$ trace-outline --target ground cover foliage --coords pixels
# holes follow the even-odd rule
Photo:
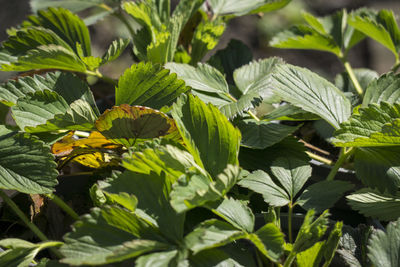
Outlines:
[[[318,50],[334,54],[343,64],[343,71],[333,82],[307,69],[289,64],[279,57],[253,60],[251,50],[241,42],[234,40],[204,61],[204,56],[216,46],[230,20],[239,16],[271,12],[289,5],[291,0],[182,0],[173,9],[169,0],[113,1],[31,0],[33,13],[17,27],[8,30],[9,38],[0,45],[0,71],[17,71],[16,77],[0,85],[1,114],[0,139],[0,195],[2,199],[2,218],[16,214],[25,234],[15,235],[5,229],[0,242],[0,266],[82,266],[86,265],[139,266],[399,266],[400,234],[400,97],[400,74],[395,74],[400,66],[400,31],[393,11],[361,9],[350,12],[343,10],[323,18],[303,13],[305,23],[279,33],[271,41],[270,45],[277,48]],[[394,64],[390,71],[380,76],[373,70],[352,68],[347,58],[348,52],[366,38],[372,38],[394,54]],[[130,38],[114,40],[102,56],[92,56],[89,26],[106,16],[116,16],[130,33]],[[81,191],[73,183],[70,188],[87,197],[82,209],[67,200],[59,185],[69,183],[67,176],[90,176],[90,186]],[[321,150],[301,139],[300,130],[308,121],[314,121],[315,128],[332,148],[330,158],[320,154]],[[115,105],[104,111],[98,108],[88,77],[115,89]],[[135,61],[116,81],[101,73],[102,66],[119,58],[128,49]],[[55,238],[38,219],[41,215],[51,230],[51,204],[57,205],[69,220],[62,238]],[[363,214],[363,225],[345,225],[335,212],[337,201],[346,203],[353,214]],[[309,159],[329,166],[329,173],[319,180],[313,179],[313,167]],[[30,215],[16,200],[21,195],[31,197],[33,210]],[[352,171],[358,180],[334,179],[341,175],[342,168]],[[78,165],[84,172],[66,174],[72,166]],[[19,193],[16,197],[9,197],[10,189]],[[13,117],[13,123],[6,119],[8,112]]]

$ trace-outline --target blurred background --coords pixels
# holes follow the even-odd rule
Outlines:
[[[260,16],[255,15],[242,17],[232,20],[219,45],[213,52],[226,46],[230,39],[240,39],[253,50],[254,59],[275,56],[281,57],[286,61],[292,64],[307,67],[331,80],[342,71],[342,64],[333,56],[328,53],[303,50],[285,50],[268,47],[268,42],[274,34],[291,26],[303,22],[301,11],[307,11],[318,16],[324,16],[341,9],[353,10],[363,6],[379,9],[391,9],[400,17],[400,0],[294,0],[287,6],[281,10]],[[379,44],[367,38],[353,49],[349,55],[350,61],[354,68],[364,67],[374,69],[380,74],[388,71],[393,63],[393,56]],[[110,43],[119,36],[127,36],[124,26],[110,16],[90,27],[94,53],[101,56]],[[0,0],[1,7],[0,12],[0,42],[7,38],[6,29],[17,25],[23,21],[31,12],[29,0]],[[118,78],[126,67],[130,66],[133,62],[127,51],[127,54],[115,62],[106,66],[102,71],[111,77]],[[10,77],[10,74],[2,74],[0,79],[4,80]]]

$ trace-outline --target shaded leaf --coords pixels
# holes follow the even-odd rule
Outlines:
[[[280,258],[283,253],[284,238],[284,234],[280,230],[274,223],[268,223],[259,229],[254,233],[249,235],[247,237],[257,248],[261,253],[274,262],[278,262]]]
[[[368,107],[369,104],[374,103],[379,104],[383,101],[388,102],[386,103],[392,104],[396,103],[400,101],[400,93],[398,89],[400,86],[400,74],[388,73],[383,75],[369,85],[366,90],[362,105],[364,107]]]

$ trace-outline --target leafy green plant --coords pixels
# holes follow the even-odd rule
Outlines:
[[[34,14],[17,27],[8,30],[8,38],[0,47],[1,71],[25,72],[0,86],[0,99],[14,122],[0,125],[0,197],[21,220],[35,236],[28,241],[5,234],[0,242],[0,266],[42,266],[127,264],[138,266],[329,266],[335,257],[345,255],[345,261],[381,265],[396,266],[397,222],[388,223],[387,235],[380,230],[368,232],[361,247],[368,246],[368,257],[358,261],[344,223],[330,221],[328,209],[345,196],[350,206],[366,216],[386,221],[396,220],[399,216],[399,112],[398,93],[400,78],[398,74],[400,30],[391,11],[378,12],[362,9],[349,14],[344,10],[322,19],[303,13],[307,25],[300,25],[278,34],[271,42],[273,47],[320,50],[332,53],[341,61],[346,72],[338,75],[334,83],[307,69],[291,65],[278,58],[253,60],[250,49],[236,39],[204,61],[205,55],[216,46],[230,20],[235,17],[277,10],[288,4],[288,0],[220,1],[181,0],[173,10],[169,0],[115,1],[98,0],[86,1],[63,0],[53,1],[31,0]],[[62,238],[50,242],[44,227],[35,224],[36,214],[29,217],[10,195],[8,189],[55,203],[71,220]],[[379,77],[373,70],[352,68],[348,60],[348,52],[366,37],[370,37],[388,48],[396,56],[392,71]],[[88,26],[108,15],[115,16],[128,31],[131,38],[114,40],[101,57],[92,56]],[[304,141],[298,143],[303,125],[308,120],[325,129],[324,139],[341,151],[333,159],[315,153],[322,150]],[[77,193],[85,196],[84,208],[78,209],[63,196],[60,184],[69,182],[64,173],[77,164],[85,173],[72,171],[71,176],[91,177],[90,185]],[[115,90],[115,105],[101,112],[86,78],[94,76]],[[126,49],[131,49],[134,63],[116,80],[103,75],[101,67],[119,58]],[[330,166],[329,174],[321,181],[313,180],[311,159]],[[355,185],[349,181],[334,180],[341,167],[353,170],[362,183]],[[84,10],[94,12],[83,20],[76,13]],[[40,209],[49,205],[34,202],[34,209]]]

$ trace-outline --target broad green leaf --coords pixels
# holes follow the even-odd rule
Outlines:
[[[0,253],[0,266],[15,267],[30,266],[30,265],[38,253],[42,250],[51,247],[59,246],[63,244],[62,242],[50,241],[35,244],[19,239],[10,238],[6,239],[0,240],[0,246],[8,249]]]
[[[271,171],[276,178],[286,191],[291,201],[294,199],[306,182],[311,176],[312,169],[309,165],[307,161],[303,161],[296,158],[288,157],[284,157],[276,159],[273,163],[272,162]]]
[[[251,210],[246,204],[239,200],[236,200],[232,198],[225,198],[218,206],[212,209],[213,212],[239,229],[248,232],[252,232],[254,228],[255,219],[254,215]]]
[[[27,134],[12,132],[2,126],[0,129],[0,188],[5,189],[10,189],[29,194],[40,194],[51,193],[57,184],[57,177],[58,173],[56,169],[56,164],[48,146],[45,146],[42,142]]]
[[[193,156],[198,165],[202,167],[214,177],[223,172],[228,164],[238,165],[238,152],[240,144],[240,133],[217,108],[211,105],[207,105],[198,98],[191,95],[187,96],[182,96],[174,106],[172,111],[172,115],[175,120],[179,131],[186,145],[188,150]]]
[[[22,129],[28,132],[41,132],[63,130],[67,129],[72,130],[89,130],[93,129],[94,123],[97,117],[90,105],[85,101],[80,99],[73,102],[69,105],[62,97],[55,92],[53,92],[46,89],[44,90],[29,94],[25,97],[19,98],[17,104],[12,107],[12,114],[18,126]]]
[[[306,250],[301,252],[296,255],[296,261],[298,266],[301,267],[315,267],[319,266],[321,259],[321,253],[325,241],[319,241],[321,242],[316,242],[313,246]]]
[[[282,120],[295,121],[314,120],[318,120],[321,118],[320,117],[316,115],[306,111],[298,107],[294,106],[290,104],[284,104],[275,109],[269,113],[263,116],[262,119],[265,120],[271,121],[272,120]]]
[[[386,103],[392,104],[396,103],[400,101],[400,91],[397,89],[400,88],[400,74],[388,73],[383,75],[376,80],[371,83],[367,88],[365,92],[365,97],[364,95],[362,106],[365,107],[372,103],[380,104],[383,101],[388,102]]]
[[[171,251],[160,252],[154,253],[139,257],[136,261],[135,264],[136,267],[156,267],[171,266],[175,266],[180,267],[176,261],[179,254],[180,253],[176,250],[169,250]],[[184,266],[188,266],[186,265],[181,265]]]
[[[359,147],[394,146],[400,145],[400,104],[396,103],[392,105],[385,102],[381,102],[380,105],[376,104],[371,104],[366,108],[360,108],[357,113],[353,114],[348,121],[341,124],[339,129],[335,132],[334,145],[342,147]]]
[[[228,15],[241,16],[249,13],[268,12],[278,9],[282,8],[290,2],[290,0],[242,0],[238,1],[232,0],[210,0],[209,3],[215,15]]]
[[[284,63],[280,58],[273,58],[275,57],[257,61],[253,61],[248,64],[241,67],[235,70],[233,76],[236,85],[240,91],[244,94],[248,92],[256,91],[261,92],[261,95],[267,95],[266,93],[262,92],[265,88],[260,89],[260,84],[262,88],[262,86],[265,82],[266,77],[271,74],[275,67]]]
[[[239,121],[238,125],[237,125],[242,135],[242,140],[241,145],[246,147],[258,149],[264,149],[275,144],[280,142],[286,137],[296,131],[298,127],[286,126],[286,125],[268,122],[262,121],[257,121],[248,119]]]
[[[348,22],[351,26],[380,43],[391,51],[395,56],[396,60],[400,59],[399,58],[400,42],[400,31],[395,18],[393,11],[386,10],[382,10],[378,12],[375,12],[371,10],[363,10],[363,9],[353,13],[349,18]]]
[[[171,204],[176,211],[180,213],[196,207],[201,206],[209,202],[215,201],[224,197],[236,183],[240,174],[238,166],[228,165],[224,172],[220,174],[212,181],[209,177],[204,174],[197,173],[189,174],[180,177],[177,182],[173,185],[173,189],[170,196],[171,198]]]
[[[233,84],[233,74],[236,69],[244,65],[249,63],[253,58],[252,51],[244,43],[239,40],[231,39],[227,46],[223,49],[216,52],[207,62],[210,65],[217,69],[222,73],[225,74],[227,80],[229,84]]]
[[[328,227],[328,218],[329,214],[328,211],[324,211],[319,217],[314,220],[315,216],[315,211],[311,209],[307,213],[305,217],[302,225],[299,231],[294,244],[292,250],[297,253],[304,251],[310,248],[323,237]]]
[[[231,224],[215,219],[211,219],[203,222],[199,225],[191,232],[185,236],[185,246],[195,253],[197,253],[203,250],[222,246],[244,237],[246,234],[232,226]]]
[[[399,219],[396,221],[388,224],[386,232],[378,230],[372,234],[368,244],[368,257],[371,261],[374,266],[383,266],[392,267],[399,266],[400,262],[400,257],[399,253],[400,249],[400,221]]]
[[[26,96],[29,93],[33,93],[37,91],[50,90],[55,92],[62,96],[67,103],[70,104],[76,100],[81,99],[87,101],[98,114],[98,113],[94,98],[87,84],[78,77],[71,73],[55,72],[51,72],[43,76],[37,75],[18,78],[18,80],[6,82],[0,86],[0,101],[10,106],[16,104],[18,98]],[[71,88],[75,88],[72,91]]]
[[[168,70],[164,69],[159,65],[154,65],[151,63],[140,63],[134,65],[129,69],[120,77],[116,91],[116,105],[124,104],[135,105],[141,105],[159,109],[166,105],[170,105],[179,96],[189,90],[185,85],[183,81],[178,79],[175,74],[170,74]]]
[[[151,139],[167,135],[176,131],[176,127],[174,121],[160,111],[141,106],[130,106],[126,104],[121,104],[123,105],[113,107],[102,114],[95,123],[97,130],[108,139],[112,140],[113,142],[121,144],[127,147],[133,146],[138,141],[142,141],[146,139]]]
[[[61,260],[61,262],[73,265],[97,265],[115,262],[121,260],[122,255],[127,255],[128,252],[137,254],[135,256],[154,250],[166,248],[165,244],[156,241],[136,240],[134,235],[111,225],[103,217],[99,208],[94,208],[90,214],[82,216],[72,227],[72,231],[64,236],[65,244],[60,249],[61,253],[66,257]],[[126,218],[119,215],[114,220],[120,219],[122,220]]]
[[[245,267],[243,266],[251,267],[255,267],[256,265],[252,259],[252,255],[249,255],[249,253],[242,253],[242,250],[238,249],[232,253],[228,254],[228,253],[221,249],[208,249],[210,250],[205,250],[198,253],[190,257],[190,266],[199,267],[221,267],[226,266],[233,267]],[[241,258],[241,256],[247,256],[244,261]]]
[[[151,218],[155,221],[163,235],[172,240],[182,240],[183,236],[183,226],[185,215],[183,214],[177,214],[170,204],[170,192],[175,179],[169,175],[167,175],[163,172],[159,175],[153,171],[149,174],[137,173],[129,171],[126,171],[120,174],[116,174],[102,186],[102,190],[109,193],[116,193],[125,192],[136,196],[138,200],[137,208],[145,212]]]
[[[39,26],[50,29],[70,45],[78,55],[78,45],[82,48],[83,56],[91,56],[91,48],[89,31],[82,20],[75,14],[70,11],[66,9],[60,8],[50,8],[47,10],[38,11],[37,16],[33,15],[28,17],[28,21],[23,22],[23,27],[35,26]]]
[[[306,210],[313,209],[318,213],[330,208],[342,197],[345,192],[350,190],[354,187],[351,183],[344,181],[324,181],[315,183],[305,189],[305,190],[300,196],[296,203]]]
[[[290,201],[290,197],[287,192],[278,185],[275,184],[270,176],[265,172],[259,170],[252,173],[245,178],[241,180],[238,184],[255,192],[262,194],[264,201],[273,206],[283,206],[287,205]]]
[[[385,147],[381,148],[377,147],[375,148],[361,148],[356,150],[355,154],[354,167],[356,172],[356,176],[366,185],[371,188],[377,188],[381,193],[387,191],[395,195],[400,185],[400,168],[399,164],[400,160],[400,147]]]
[[[193,35],[192,44],[191,42],[192,49],[191,54],[191,64],[193,65],[200,61],[205,56],[207,52],[213,49],[218,43],[220,38],[224,32],[226,26],[224,22],[217,20],[212,21],[203,21],[197,26],[195,31]]]
[[[378,73],[372,70],[368,69],[361,68],[359,69],[355,69],[353,70],[355,75],[357,79],[360,84],[361,88],[366,89],[366,91],[365,95],[367,94],[369,84],[375,80],[379,77]],[[349,76],[347,72],[342,72],[335,77],[335,85],[344,92],[350,92],[357,93],[356,88],[355,90],[354,85]],[[364,95],[363,102],[367,101]]]
[[[340,123],[347,120],[351,113],[351,106],[350,102],[341,91],[329,82],[316,74],[306,69],[287,64],[276,66],[269,86],[273,89],[275,94],[279,95],[284,100],[307,111],[311,112],[321,117],[337,129]]]
[[[366,216],[380,219],[381,220],[388,221],[397,219],[400,215],[400,194],[393,195],[386,193],[380,193],[375,190],[364,188],[346,197],[350,206],[354,209],[358,211]]]
[[[129,45],[130,41],[129,39],[124,39],[120,38],[118,39],[113,41],[111,45],[108,48],[106,52],[102,57],[102,61],[101,64],[103,64],[116,60],[124,51],[128,45]]]
[[[80,72],[85,72],[86,68],[85,64],[73,53],[62,46],[52,45],[47,46],[40,46],[27,52],[27,54],[22,56],[18,58],[17,62],[9,64],[5,64],[1,65],[1,71],[26,71],[36,69],[56,69],[73,71]]]
[[[223,94],[225,93],[229,93],[229,89],[224,77],[219,71],[212,67],[206,64],[198,63],[198,68],[185,64],[171,63],[167,63],[165,67],[178,75],[178,77],[184,80],[186,84],[194,89],[202,92],[215,93],[219,93]]]
[[[283,253],[284,238],[284,234],[280,230],[274,223],[269,223],[258,229],[254,234],[249,234],[247,237],[257,248],[260,252],[274,262],[278,262],[280,258]]]

